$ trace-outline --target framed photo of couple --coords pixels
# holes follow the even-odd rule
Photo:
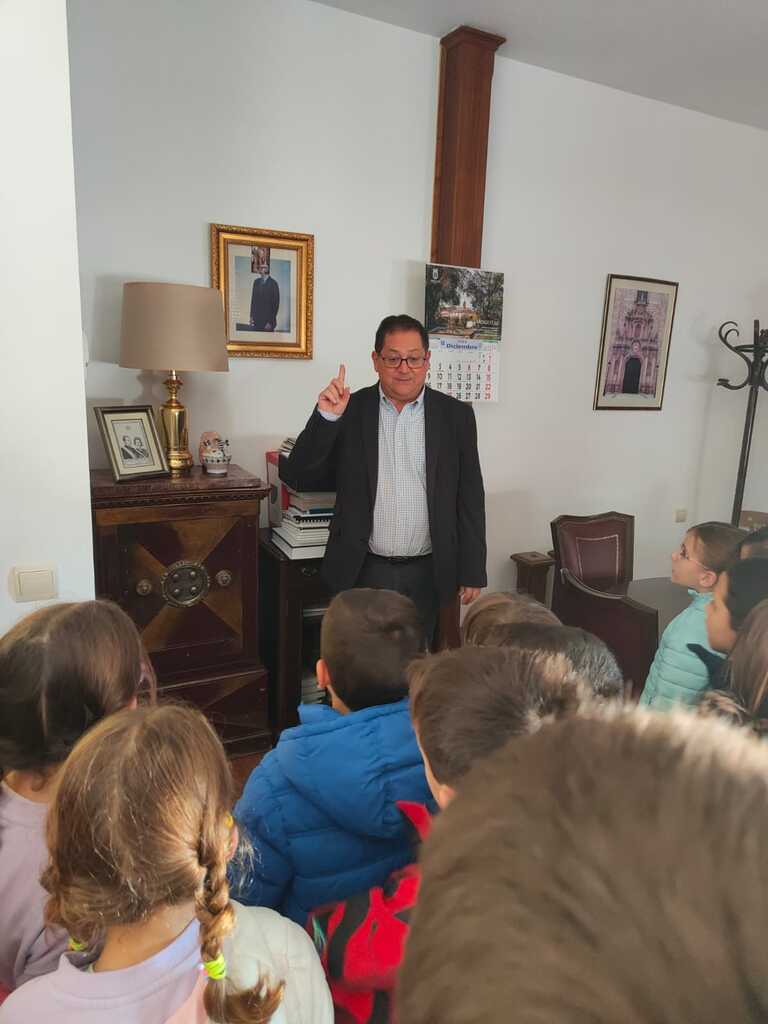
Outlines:
[[[225,311],[228,353],[233,356],[312,359],[314,243],[313,235],[218,224],[211,224],[211,284],[222,292]]]
[[[151,405],[131,407],[127,406],[93,407],[115,482],[171,475],[165,454],[160,442]]]

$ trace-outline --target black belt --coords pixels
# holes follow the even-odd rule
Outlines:
[[[391,564],[405,564],[420,561],[426,559],[431,558],[431,552],[423,555],[413,556],[382,556],[369,551],[366,557]]]

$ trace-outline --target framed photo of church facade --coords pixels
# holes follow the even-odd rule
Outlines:
[[[222,292],[225,311],[228,353],[232,356],[312,359],[313,319],[314,235],[219,224],[210,224],[211,255],[211,284]]]
[[[593,406],[594,410],[660,410],[662,406],[678,286],[677,282],[610,274],[607,283],[597,375]]]

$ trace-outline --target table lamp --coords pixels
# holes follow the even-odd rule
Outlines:
[[[160,410],[160,419],[169,465],[173,474],[178,475],[189,471],[194,461],[188,447],[187,410],[177,397],[182,384],[177,371],[229,371],[222,294],[215,288],[177,284],[149,282],[129,282],[124,285],[123,296],[120,366],[139,369],[170,371],[164,382],[170,396]]]

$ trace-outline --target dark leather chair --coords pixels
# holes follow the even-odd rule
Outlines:
[[[563,568],[560,583],[560,602],[556,613],[565,625],[581,627],[603,640],[615,656],[624,676],[627,695],[639,699],[658,645],[658,610],[636,601],[622,593],[611,593],[591,588],[576,578],[567,568]]]
[[[566,569],[571,576],[592,590],[605,591],[627,585],[633,578],[634,516],[612,511],[594,516],[581,516],[563,515],[552,521],[551,526],[555,564],[552,599],[552,610],[564,621],[561,609],[563,597],[563,573]]]

